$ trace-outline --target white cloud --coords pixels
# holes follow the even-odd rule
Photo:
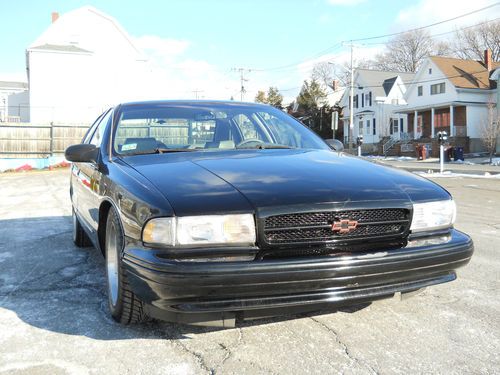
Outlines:
[[[134,44],[146,54],[149,58],[161,61],[165,63],[171,62],[177,57],[183,54],[187,50],[190,45],[190,41],[165,38],[153,35],[146,35],[139,37],[133,38]]]
[[[327,0],[328,3],[332,5],[347,6],[353,6],[361,3],[365,1],[366,0]]]
[[[465,14],[474,10],[482,8],[491,4],[491,0],[476,0],[472,3],[467,1],[445,0],[420,0],[415,4],[400,11],[396,19],[395,26],[400,30],[423,26],[452,18]],[[483,11],[429,28],[430,34],[452,31],[457,27],[472,25],[497,15],[493,13],[492,9]]]
[[[235,77],[230,77],[206,60],[192,58],[190,53],[191,41],[163,38],[151,34],[133,38],[134,43],[143,53],[147,59],[148,73],[142,85],[148,85],[147,99],[159,98],[164,99],[202,98],[213,99],[229,99],[231,95],[235,95],[238,85]]]

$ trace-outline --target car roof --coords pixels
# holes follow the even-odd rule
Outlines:
[[[265,104],[249,102],[230,101],[216,100],[152,100],[150,101],[138,101],[121,103],[120,105],[121,107],[144,106],[150,107],[168,105],[176,106],[177,105],[183,105],[198,106],[202,107],[207,106],[221,106],[219,105],[242,107],[270,107],[269,105]]]

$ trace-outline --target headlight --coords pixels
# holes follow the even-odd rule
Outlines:
[[[442,229],[451,227],[455,221],[456,215],[456,206],[454,201],[450,199],[451,200],[413,204],[413,218],[410,230],[415,233],[416,232],[428,231]]]
[[[256,241],[256,236],[254,219],[252,214],[240,214],[238,215],[215,215],[160,218],[152,219],[145,225],[142,236],[144,243],[173,246],[198,245],[216,245],[220,244],[237,245],[253,245]]]

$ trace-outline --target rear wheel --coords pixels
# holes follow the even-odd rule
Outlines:
[[[73,208],[72,213],[72,222],[73,226],[72,231],[73,241],[76,246],[81,248],[86,247],[91,247],[92,243],[90,239],[86,233],[85,232]]]
[[[147,320],[147,316],[145,315],[142,301],[138,298],[130,288],[122,262],[122,254],[124,241],[122,228],[117,213],[112,207],[108,214],[106,225],[105,248],[108,302],[113,319],[123,324],[129,324],[138,323]]]

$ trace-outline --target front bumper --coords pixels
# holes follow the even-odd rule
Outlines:
[[[132,289],[149,307],[151,315],[169,320],[185,321],[178,316],[201,314],[228,316],[241,312],[249,316],[257,315],[260,310],[264,316],[276,308],[286,311],[298,306],[305,306],[314,309],[321,305],[335,306],[358,304],[392,296],[397,292],[409,292],[428,286],[451,281],[456,278],[455,269],[468,263],[473,253],[473,242],[468,236],[453,229],[449,234],[412,241],[404,248],[395,250],[353,253],[344,255],[243,262],[221,262],[215,263],[181,262],[163,259],[156,256],[154,251],[135,247],[126,249],[123,260]]]

